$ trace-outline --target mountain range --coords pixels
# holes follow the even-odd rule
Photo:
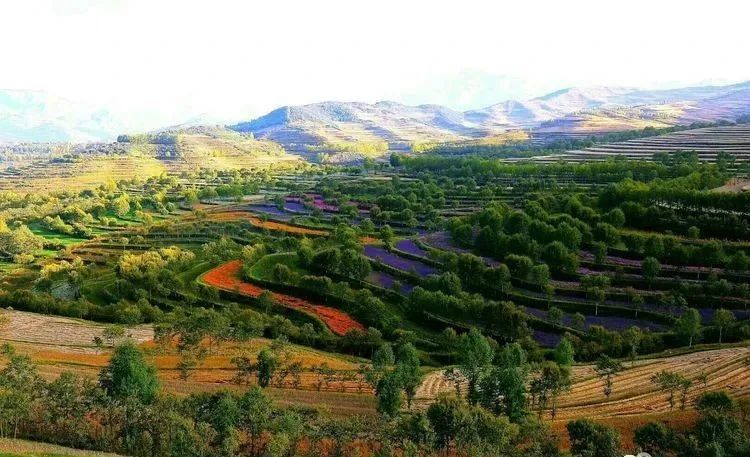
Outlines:
[[[491,137],[513,130],[524,129],[539,133],[568,134],[588,134],[644,128],[648,126],[660,127],[697,122],[731,121],[740,116],[750,114],[750,81],[726,86],[702,86],[663,90],[646,90],[624,87],[572,87],[528,100],[508,100],[480,109],[457,111],[441,105],[427,105],[411,106],[392,101],[370,103],[330,101],[299,106],[283,106],[261,117],[227,126],[239,132],[251,132],[257,137],[276,141],[292,149],[298,146],[348,142],[387,142],[392,145],[419,142],[449,142]],[[127,123],[103,109],[82,105],[42,91],[0,90],[0,142],[70,142],[109,141],[128,129]],[[196,125],[209,116],[187,121],[183,125]]]
[[[396,143],[460,141],[495,136],[511,130],[527,129],[542,133],[565,133],[588,134],[636,129],[648,126],[660,127],[697,122],[732,121],[742,115],[750,114],[750,82],[725,86],[705,86],[663,90],[642,90],[634,88],[597,86],[568,88],[525,101],[508,100],[485,108],[461,112],[439,105],[409,106],[389,101],[372,104],[352,102],[326,102],[300,106],[287,106],[279,108],[264,116],[229,127],[288,145],[368,141],[384,141]]]

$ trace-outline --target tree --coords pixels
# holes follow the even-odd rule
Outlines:
[[[692,348],[693,340],[699,335],[701,328],[701,317],[699,311],[693,308],[687,308],[677,321],[675,331],[681,336],[688,339],[689,344],[689,348]]]
[[[687,237],[691,239],[698,239],[700,236],[700,232],[699,228],[695,226],[692,226],[688,228],[687,233]]]
[[[595,370],[599,376],[604,382],[604,393],[607,399],[611,395],[613,388],[613,377],[623,369],[622,364],[618,361],[606,355],[601,355],[597,361],[595,366]]]
[[[494,351],[487,340],[476,328],[473,328],[467,333],[462,334],[459,343],[460,370],[464,376],[468,381],[468,397],[470,402],[475,403],[477,399],[478,390],[477,389],[479,380],[484,372],[490,364],[494,356]]]
[[[398,372],[387,372],[378,382],[376,387],[377,405],[377,411],[382,414],[391,418],[396,416],[403,402],[402,387]]]
[[[416,349],[410,342],[399,346],[395,371],[398,379],[406,395],[408,409],[410,409],[416,390],[420,383],[422,378],[419,357]]]
[[[718,341],[720,345],[722,342],[723,333],[724,329],[732,325],[735,321],[735,315],[729,310],[723,309],[716,310],[713,316],[712,321],[712,325],[719,329],[719,339]]]
[[[669,394],[668,399],[670,410],[674,408],[676,391],[683,385],[685,378],[677,373],[663,370],[651,376],[651,382],[659,387],[660,390]]]
[[[600,242],[592,242],[592,246],[594,253],[594,260],[597,265],[603,265],[605,261],[607,253],[607,247],[606,243]]]
[[[639,327],[632,326],[623,332],[623,340],[626,341],[630,348],[629,353],[630,358],[632,363],[634,364],[637,354],[639,346],[643,337],[643,334]]]
[[[689,379],[683,378],[680,384],[680,409],[683,410],[686,408],[687,398],[688,392],[693,385],[693,381]]]
[[[387,246],[391,245],[393,241],[394,235],[393,229],[388,225],[383,225],[380,229],[379,233],[381,241]]]
[[[618,433],[612,428],[602,424],[598,424],[585,418],[580,420],[572,421],[567,424],[567,429],[570,439],[570,450],[573,457],[621,457],[620,446],[620,438]]]
[[[674,434],[672,430],[667,427],[664,423],[658,422],[653,422],[637,428],[634,433],[634,441],[641,449],[654,455],[667,455],[673,444]]]
[[[118,197],[111,201],[111,206],[112,210],[117,216],[121,218],[125,216],[130,212],[131,208],[130,200],[127,195],[128,194],[123,193]]]
[[[642,265],[642,274],[644,278],[649,284],[650,289],[654,281],[657,277],[661,269],[661,266],[657,259],[653,257],[648,257],[643,260]]]
[[[555,324],[559,324],[562,322],[563,314],[562,310],[556,307],[551,307],[548,311],[547,313],[547,317],[550,322]]]
[[[578,260],[577,256],[569,251],[564,244],[558,241],[553,242],[548,244],[543,248],[542,257],[552,271],[559,272],[574,273],[578,266]]]
[[[544,362],[541,367],[538,374],[532,381],[530,387],[530,391],[538,406],[540,416],[547,407],[551,407],[551,417],[554,421],[557,409],[557,399],[560,394],[570,389],[571,384],[570,371],[568,367],[563,367],[553,362]]]
[[[395,356],[392,347],[390,343],[383,343],[373,354],[372,362],[373,366],[376,370],[383,371],[388,367],[395,363]]]
[[[277,368],[278,364],[278,357],[271,350],[264,348],[258,354],[256,367],[258,379],[258,385],[263,388],[267,387],[270,383]]]
[[[536,265],[531,268],[530,277],[531,281],[535,284],[543,288],[549,283],[550,279],[550,274],[549,267],[544,264],[539,264],[541,265]]]
[[[155,367],[146,362],[140,349],[133,342],[125,342],[116,348],[108,365],[101,372],[99,377],[101,386],[109,396],[119,399],[132,399],[147,404],[153,402],[158,391],[159,385]]]
[[[464,424],[466,414],[459,399],[445,396],[441,396],[428,407],[426,415],[435,433],[435,443],[438,449],[444,449],[447,456],[450,451],[450,447],[453,442],[458,436]]]
[[[526,387],[529,370],[526,361],[526,353],[518,343],[513,343],[504,347],[497,356],[497,365],[493,367],[483,375],[480,382],[479,397],[483,406],[497,414],[502,414],[508,417],[512,422],[519,422],[526,415]]]
[[[574,363],[574,359],[575,351],[571,342],[567,338],[563,337],[555,348],[553,353],[553,357],[556,363],[562,366],[570,366]]]
[[[264,433],[271,425],[273,410],[273,405],[271,401],[259,387],[249,389],[239,400],[238,405],[240,413],[239,422],[240,428],[247,434],[250,439],[249,448],[249,455],[254,456],[260,455],[258,450],[259,444]]]
[[[125,330],[123,326],[119,325],[108,325],[102,332],[102,337],[110,342],[110,346],[114,347],[117,339],[123,338],[125,334]]]
[[[13,438],[17,436],[19,425],[29,417],[33,401],[39,397],[42,391],[42,382],[37,372],[36,366],[28,356],[22,355],[11,355],[7,364],[0,374],[0,413],[0,435],[5,437],[7,428],[13,428]]]
[[[582,313],[578,312],[577,312],[573,315],[572,320],[572,327],[578,330],[582,330],[585,328],[586,324],[586,318]]]

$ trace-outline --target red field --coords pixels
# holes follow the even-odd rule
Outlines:
[[[364,330],[364,326],[353,319],[347,314],[334,308],[314,304],[296,297],[279,293],[272,293],[273,299],[280,304],[287,307],[300,310],[322,320],[336,335],[343,335],[353,329]],[[240,275],[242,265],[241,261],[235,260],[224,264],[204,274],[201,278],[202,282],[216,288],[257,298],[265,289],[241,280]]]
[[[240,211],[228,211],[224,212],[215,212],[208,214],[209,220],[220,221],[246,220],[256,227],[264,228],[273,231],[279,231],[298,235],[317,236],[328,236],[330,232],[323,230],[313,229],[295,226],[275,221],[264,221],[248,212]]]

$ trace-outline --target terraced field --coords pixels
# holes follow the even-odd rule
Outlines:
[[[94,337],[101,337],[106,326],[87,321],[55,316],[46,316],[34,313],[8,310],[1,310],[0,315],[9,321],[0,328],[0,340],[10,342],[31,344],[45,348],[51,348],[57,351],[69,353],[92,354],[98,352],[92,341]],[[144,325],[128,328],[126,335],[140,344],[153,339],[153,330],[151,326]]]
[[[357,322],[345,313],[334,308],[311,303],[304,299],[281,293],[272,293],[273,299],[283,306],[299,310],[320,319],[337,335],[344,335],[351,330],[364,330],[364,326]],[[201,276],[200,281],[210,286],[230,292],[238,293],[256,298],[263,293],[264,289],[240,279],[240,272],[242,268],[242,261],[231,261],[212,270]]]
[[[750,347],[732,347],[669,357],[636,361],[634,365],[626,363],[626,369],[614,378],[614,392],[608,400],[603,395],[603,382],[595,373],[592,365],[576,365],[573,369],[573,385],[571,391],[561,396],[555,420],[565,422],[582,416],[596,419],[669,412],[667,394],[659,391],[649,378],[663,369],[679,373],[694,382],[689,395],[689,402],[704,391],[725,389],[736,398],[750,396],[750,370],[745,359],[750,355]],[[414,403],[423,408],[432,402],[438,394],[455,392],[455,385],[444,378],[442,370],[427,374],[417,392]],[[704,373],[709,377],[705,388],[699,378]],[[466,391],[465,382],[461,387]]]
[[[651,160],[655,153],[664,152],[668,153],[681,152],[696,152],[702,161],[715,162],[719,152],[725,152],[735,155],[738,162],[744,162],[750,160],[750,125],[745,124],[724,126],[687,130],[646,138],[636,139],[618,143],[602,144],[582,150],[569,151],[562,154],[536,157],[531,160],[540,163],[553,163],[563,160],[567,162],[581,162],[603,160],[618,157],[627,158],[633,160]]]
[[[8,322],[0,328],[0,341],[12,344],[19,353],[29,355],[38,365],[40,374],[47,379],[54,379],[66,370],[94,379],[109,360],[110,347],[97,348],[92,341],[94,336],[102,336],[103,325],[89,321],[15,311],[2,310],[2,316],[8,317]],[[292,386],[289,378],[283,386],[274,384],[266,390],[279,403],[285,405],[299,404],[324,407],[336,414],[372,414],[374,402],[370,388],[356,376],[360,364],[355,360],[296,345],[289,345],[285,350],[293,361],[300,361],[302,365],[298,386]],[[271,340],[257,339],[242,343],[230,342],[215,346],[201,362],[188,380],[181,379],[177,368],[180,358],[176,351],[156,345],[153,341],[153,330],[151,326],[144,325],[127,328],[126,335],[140,344],[147,354],[147,359],[157,367],[161,382],[170,393],[183,394],[227,388],[239,390],[244,388],[234,384],[236,369],[230,360],[236,356],[255,356],[260,350],[269,347]],[[332,371],[325,380],[316,369],[323,363]]]
[[[12,162],[13,167],[5,166],[0,169],[0,191],[7,190],[22,192],[93,188],[110,180],[118,181],[157,176],[167,172],[176,175],[184,172],[192,173],[200,169],[225,170],[283,168],[292,168],[304,165],[300,157],[288,153],[277,144],[270,141],[255,140],[237,133],[220,129],[213,129],[208,132],[182,133],[178,135],[176,143],[172,145],[157,144],[99,143],[69,145],[65,148],[41,147],[37,146],[31,158]],[[0,144],[0,152],[10,147]]]

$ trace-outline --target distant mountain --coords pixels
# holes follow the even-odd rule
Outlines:
[[[373,104],[350,102],[326,102],[300,106],[287,106],[279,108],[257,119],[231,126],[232,129],[242,132],[252,132],[258,137],[271,139],[286,144],[311,144],[353,142],[379,142],[386,141],[392,143],[422,141],[448,141],[460,138],[469,138],[487,134],[479,126],[466,119],[465,114],[439,105],[410,106],[390,101],[384,101]]]
[[[645,90],[633,88],[596,86],[567,88],[528,100],[508,100],[480,109],[459,111],[433,104],[413,106],[391,101],[368,103],[331,101],[299,106],[284,106],[258,118],[229,126],[233,131],[252,132],[256,137],[274,140],[293,150],[303,150],[305,145],[359,142],[387,142],[393,147],[403,147],[414,142],[448,142],[472,140],[497,136],[513,130],[530,130],[538,136],[555,137],[598,133],[722,120],[733,120],[742,115],[750,114],[750,82],[724,86],[702,86],[663,90]],[[0,142],[77,142],[114,140],[118,134],[153,128],[133,128],[134,123],[151,124],[140,119],[125,120],[104,109],[84,105],[41,91],[0,90]],[[205,114],[157,131],[198,131],[223,125],[219,118]]]
[[[0,90],[0,142],[77,142],[107,140],[114,139],[123,127],[108,111],[97,108],[88,107],[42,91],[18,90]]]
[[[509,100],[481,109],[460,112],[438,105],[410,106],[388,101],[371,104],[355,102],[326,102],[300,106],[284,106],[256,119],[230,126],[234,130],[254,133],[257,137],[275,140],[287,146],[347,142],[385,142],[394,143],[460,141],[498,135],[509,130],[531,129],[543,132],[560,132],[593,133],[635,129],[651,126],[659,127],[701,121],[733,120],[741,115],[750,113],[750,82],[726,86],[704,86],[665,90],[643,90],[634,88],[597,86],[568,88],[526,101]]]

